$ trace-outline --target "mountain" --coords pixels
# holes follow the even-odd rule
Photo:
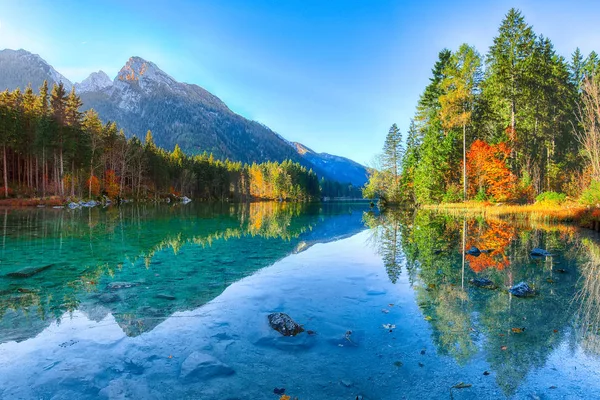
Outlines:
[[[73,86],[83,101],[84,109],[95,108],[103,121],[116,121],[129,137],[133,135],[143,140],[148,130],[152,131],[155,144],[170,151],[178,144],[187,154],[197,154],[206,151],[218,157],[249,163],[255,162],[293,160],[313,169],[319,176],[344,183],[348,182],[361,187],[366,181],[366,168],[349,159],[324,153],[318,154],[301,144],[289,142],[264,125],[247,119],[231,111],[223,101],[200,86],[179,82],[160,69],[156,64],[138,57],[131,57],[112,81],[103,71],[92,73],[89,77]],[[62,81],[68,91],[73,84],[37,55],[21,50],[2,50],[0,54],[0,90],[23,88],[30,82],[35,90],[47,79],[50,85]]]
[[[354,161],[344,157],[332,155],[327,153],[317,153],[300,143],[291,142],[299,155],[313,165],[313,169],[318,175],[327,177],[328,179],[340,182],[348,182],[357,187],[363,186],[368,181],[368,173],[366,167]]]
[[[199,86],[178,82],[151,62],[138,57],[131,57],[119,72],[112,84],[98,89],[79,92],[85,108],[94,108],[103,120],[114,120],[129,134],[144,139],[147,130],[151,130],[156,144],[171,151],[177,143],[187,154],[195,154],[207,151],[216,157],[251,163],[269,160],[278,160],[291,159],[299,162],[303,160],[283,138],[265,126],[254,121],[250,121],[232,112],[220,99]]]
[[[35,91],[43,84],[44,80],[47,80],[50,87],[55,83],[62,82],[66,90],[70,91],[73,85],[70,81],[58,72],[37,54],[33,54],[24,50],[13,50],[7,49],[0,51],[0,90],[8,89],[12,91],[18,87],[23,91],[30,82]]]
[[[99,91],[104,89],[110,86],[112,86],[113,82],[104,71],[97,71],[99,72],[94,72],[87,78],[80,83],[75,83],[76,92],[80,94],[86,92],[90,92]]]

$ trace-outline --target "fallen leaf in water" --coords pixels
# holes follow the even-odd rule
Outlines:
[[[279,395],[283,395],[285,394],[285,390],[287,389],[283,388],[274,388],[273,393]]]
[[[486,376],[490,375],[490,372],[489,371],[485,371],[484,370],[483,375]]]
[[[550,389],[558,389],[556,388],[558,387],[553,385],[548,388]]]
[[[290,400],[291,398],[290,396],[286,395],[282,395],[280,398],[280,400]]]
[[[460,389],[472,387],[472,384],[467,384],[463,382],[461,382],[453,386],[451,387],[453,388]]]
[[[423,318],[427,321],[431,321],[433,318],[430,316],[426,316]]]
[[[560,273],[565,273],[568,272],[564,269],[558,269],[556,270]]]
[[[391,303],[387,305],[390,307],[393,307],[394,305],[395,304]]]
[[[418,363],[419,367],[424,367],[424,364],[420,362]]]
[[[554,329],[553,332],[554,333],[558,333],[558,330]]]
[[[505,351],[506,349],[507,351],[507,346],[501,346],[501,350]]]
[[[171,355],[169,355],[168,358],[171,359],[174,357]]]
[[[389,311],[388,309],[382,309],[381,311],[386,314],[390,312]]]
[[[394,365],[397,367],[402,367],[403,365],[404,364],[400,361],[396,361],[395,363],[394,361]]]
[[[434,284],[429,284],[428,287],[432,289],[433,289],[437,286]]]
[[[421,350],[420,354],[423,355],[425,355],[426,351],[424,348],[423,350]]]
[[[312,330],[307,330],[307,334],[310,335],[315,335],[316,333],[316,331]]]
[[[511,328],[512,332],[515,333],[523,333],[525,329],[526,328],[513,328],[515,327]]]
[[[545,280],[549,283],[554,283],[554,280],[550,278],[548,278]]]
[[[504,337],[502,336],[506,336],[503,334],[499,334],[499,336]]]

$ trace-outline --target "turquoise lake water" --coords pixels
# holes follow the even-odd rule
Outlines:
[[[156,205],[71,210],[39,209],[0,211],[0,399],[279,399],[282,388],[291,399],[577,399],[600,398],[600,241],[597,234],[564,225],[445,216],[423,211],[372,212],[365,204],[298,205],[294,204]],[[273,312],[286,312],[306,330],[295,337],[283,337],[269,326],[267,316]],[[506,289],[523,280],[536,291],[532,298],[511,296]],[[489,278],[497,289],[480,288],[469,282],[475,278]],[[553,257],[531,257],[532,248],[548,249]],[[477,257],[463,254],[473,245],[485,251]]]

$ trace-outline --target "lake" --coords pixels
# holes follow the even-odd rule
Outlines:
[[[292,399],[506,399],[600,398],[600,242],[597,234],[566,225],[442,215],[423,210],[399,210],[380,214],[363,203],[317,204],[193,204],[143,205],[75,210],[57,209],[0,210],[0,398],[5,399],[279,399],[283,392]],[[305,332],[286,338],[269,326],[268,314],[283,311],[303,326]],[[506,288],[525,281],[535,290],[535,296],[524,298],[511,295]],[[470,280],[488,278],[496,288],[477,287]],[[547,249],[553,256],[531,257],[533,248]],[[473,246],[483,251],[477,256],[464,254]]]

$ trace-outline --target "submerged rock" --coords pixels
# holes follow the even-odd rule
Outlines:
[[[158,294],[154,297],[158,299],[171,300],[171,301],[176,300],[176,297],[171,295],[165,294]]]
[[[114,290],[115,290],[134,287],[140,285],[140,283],[134,282],[111,282],[106,285],[107,289]]]
[[[44,271],[52,267],[54,264],[44,266],[40,267],[28,267],[18,271],[9,273],[5,276],[15,278],[28,278],[39,273]]]
[[[294,336],[304,331],[305,330],[288,315],[280,312],[276,312],[268,315],[269,324],[272,328],[280,333],[285,336]]]
[[[102,293],[98,298],[100,302],[107,304],[117,302],[121,300],[118,294],[114,293]]]
[[[486,278],[474,278],[469,281],[471,284],[477,287],[488,289],[496,289],[497,287],[494,283],[494,282]]]
[[[467,249],[466,254],[473,255],[471,256],[476,256],[476,257],[480,255],[481,253],[481,252],[477,247],[473,246],[468,251]]]
[[[520,282],[509,289],[508,291],[512,294],[517,297],[530,297],[535,295],[535,291],[526,283],[524,282]]]
[[[531,256],[536,257],[548,257],[553,255],[551,253],[544,249],[539,248],[535,248],[530,252]]]
[[[180,373],[180,378],[187,380],[199,380],[221,376],[226,376],[234,374],[234,370],[232,368],[218,360],[214,357],[208,354],[195,351],[190,354],[182,363]]]

